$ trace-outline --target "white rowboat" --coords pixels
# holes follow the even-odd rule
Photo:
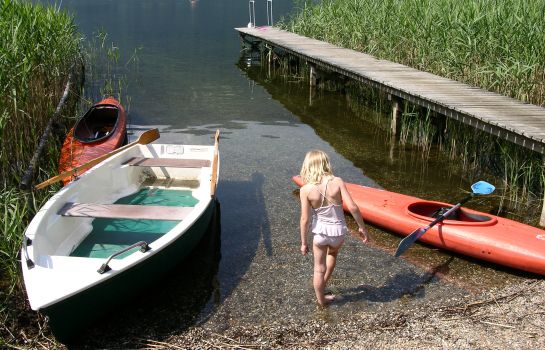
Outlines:
[[[54,195],[38,212],[26,230],[21,254],[22,268],[26,290],[32,309],[47,315],[53,332],[60,341],[69,340],[84,326],[107,312],[109,308],[119,304],[150,285],[189,254],[208,230],[216,206],[215,191],[219,170],[218,140],[220,136],[217,131],[215,146],[162,144],[137,144],[112,156],[94,167]]]

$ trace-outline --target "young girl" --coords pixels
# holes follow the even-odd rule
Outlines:
[[[337,255],[343,243],[348,230],[345,220],[342,204],[344,203],[358,224],[358,234],[363,243],[368,242],[368,236],[363,219],[357,206],[348,192],[342,179],[332,174],[329,158],[323,151],[313,150],[306,154],[300,174],[304,184],[300,190],[301,212],[300,226],[301,244],[301,253],[305,256],[308,252],[307,235],[309,228],[313,235],[314,272],[313,283],[318,304],[324,306],[333,301],[334,295],[324,295],[324,289],[335,267]]]

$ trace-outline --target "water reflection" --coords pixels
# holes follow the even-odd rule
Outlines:
[[[342,92],[320,90],[313,92],[307,85],[285,75],[281,71],[262,66],[253,60],[250,66],[246,64],[248,57],[245,52],[237,63],[237,67],[250,79],[263,88],[277,101],[308,125],[340,154],[364,171],[366,175],[388,190],[426,198],[451,202],[462,196],[464,187],[468,188],[464,174],[453,172],[452,167],[437,149],[433,149],[429,160],[425,160],[417,151],[409,147],[402,147],[392,142],[388,129],[389,125],[383,122],[385,118],[372,109],[362,106],[358,108],[351,108],[354,104],[349,95]],[[518,280],[520,274],[505,273],[504,269],[426,246],[417,245],[402,258],[411,263],[421,271],[435,271],[432,275],[466,290],[476,291],[489,288],[493,285],[498,286]],[[365,292],[385,301],[400,297],[405,291],[394,292],[398,285],[415,283],[425,281],[429,272],[420,273],[402,272],[385,284],[367,288]],[[375,229],[372,246],[392,255],[401,237],[394,234]],[[485,206],[481,210],[488,211],[495,206],[489,198],[471,204],[476,207]],[[349,294],[360,295],[359,291],[349,290]],[[482,277],[491,281],[486,285],[482,283]],[[313,95],[311,103],[308,98]]]

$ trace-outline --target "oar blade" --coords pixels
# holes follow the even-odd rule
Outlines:
[[[160,136],[159,132],[157,128],[153,128],[155,129],[151,129],[144,132],[138,137],[137,142],[137,143],[142,144],[148,144],[158,139]]]
[[[395,257],[399,257],[400,256],[419,238],[427,231],[422,228],[418,228],[410,234],[401,240],[399,244],[395,253]]]

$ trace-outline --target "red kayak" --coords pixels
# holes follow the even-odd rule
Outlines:
[[[65,138],[61,152],[59,167],[59,173],[69,170],[114,150],[126,143],[126,117],[125,110],[117,100],[112,97],[109,97],[92,106],[89,110],[76,124],[69,132]],[[69,178],[63,181],[65,185],[71,181]]]
[[[461,207],[456,218],[446,219],[429,229],[418,241],[486,261],[538,274],[545,275],[545,231],[515,221]],[[359,208],[364,220],[378,227],[406,236],[413,232],[416,228],[421,228],[431,223],[434,219],[433,214],[444,208],[451,208],[452,204],[425,200],[401,194],[354,184],[346,183],[347,189]],[[302,180],[298,175],[292,178],[298,186],[302,186]]]

